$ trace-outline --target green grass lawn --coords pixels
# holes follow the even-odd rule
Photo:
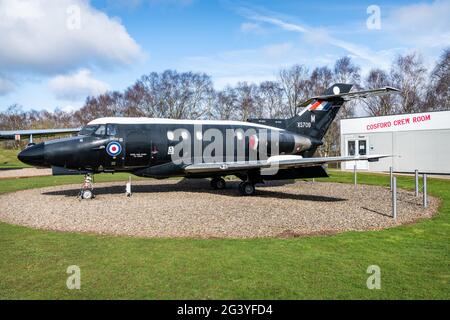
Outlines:
[[[140,299],[326,299],[389,299],[450,299],[450,181],[429,179],[429,192],[443,200],[439,215],[432,219],[422,221],[416,224],[379,231],[361,232],[349,232],[338,235],[284,239],[273,238],[244,240],[222,239],[147,239],[40,231],[27,228],[0,223],[0,299],[30,298],[35,299],[111,299],[123,298]],[[80,177],[41,177],[30,179],[0,180],[0,192],[7,192],[27,188],[80,182]],[[69,265],[78,265],[81,269],[81,290],[67,290],[66,285],[66,270]],[[369,290],[366,286],[368,265],[378,265],[381,269],[381,290]],[[388,185],[388,176],[364,174],[359,174],[360,183]],[[352,173],[333,172],[329,181],[352,183]],[[413,188],[413,179],[408,177],[398,177],[399,188]],[[97,181],[116,179],[125,179],[128,175],[99,175]]]
[[[17,159],[17,155],[21,151],[17,149],[6,149],[0,148],[0,169],[3,168],[20,168],[31,167],[21,162]]]

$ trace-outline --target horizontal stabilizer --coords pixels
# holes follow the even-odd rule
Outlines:
[[[337,98],[341,98],[345,101],[348,101],[354,99],[361,99],[373,96],[379,96],[388,94],[396,92],[398,92],[401,90],[391,87],[386,87],[382,88],[374,89],[367,90],[357,91],[345,93],[333,94],[318,96],[311,99],[326,100],[332,100]]]

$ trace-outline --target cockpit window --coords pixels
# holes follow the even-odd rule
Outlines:
[[[91,135],[97,130],[98,126],[96,125],[88,125],[84,127],[79,131],[78,135],[82,135],[87,136]]]
[[[104,136],[106,132],[106,128],[105,125],[100,125],[95,132],[95,135],[100,136]]]
[[[106,128],[106,134],[109,136],[115,136],[117,133],[117,125],[113,124],[108,124]]]

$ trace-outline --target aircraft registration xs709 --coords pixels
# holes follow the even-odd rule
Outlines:
[[[375,161],[388,155],[375,155],[332,157],[313,157],[314,152],[323,142],[323,138],[341,106],[348,100],[391,93],[399,90],[390,87],[356,92],[350,92],[352,85],[338,83],[327,89],[323,95],[309,99],[300,105],[303,109],[291,119],[250,119],[246,122],[234,121],[199,120],[181,120],[146,118],[102,118],[91,121],[75,137],[52,140],[27,147],[17,156],[22,162],[39,167],[53,167],[53,174],[82,174],[89,175],[102,172],[127,172],[143,177],[163,178],[175,176],[181,176],[189,178],[212,178],[211,184],[214,189],[225,189],[224,176],[234,175],[242,180],[239,188],[242,195],[253,195],[255,191],[255,184],[270,180],[322,177],[328,176],[323,165],[328,163],[361,160]],[[88,192],[85,197],[92,196]]]

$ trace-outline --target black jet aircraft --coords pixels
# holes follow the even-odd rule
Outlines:
[[[301,111],[291,119],[250,119],[246,122],[238,121],[194,120],[182,120],[147,118],[127,118],[117,117],[96,119],[87,124],[75,137],[52,140],[27,147],[18,156],[19,160],[30,165],[52,168],[55,175],[66,174],[81,174],[90,175],[103,172],[128,172],[141,177],[165,178],[175,176],[181,176],[189,178],[212,178],[211,184],[214,189],[225,189],[224,176],[234,175],[242,180],[239,188],[242,195],[254,195],[256,183],[262,183],[266,180],[277,180],[301,178],[329,177],[323,165],[327,163],[362,160],[375,161],[387,155],[378,155],[331,157],[312,157],[317,148],[323,144],[322,140],[333,120],[343,104],[348,100],[376,95],[388,94],[399,90],[390,87],[356,92],[350,92],[352,85],[337,83],[326,90],[323,95],[309,99],[300,105]]]

